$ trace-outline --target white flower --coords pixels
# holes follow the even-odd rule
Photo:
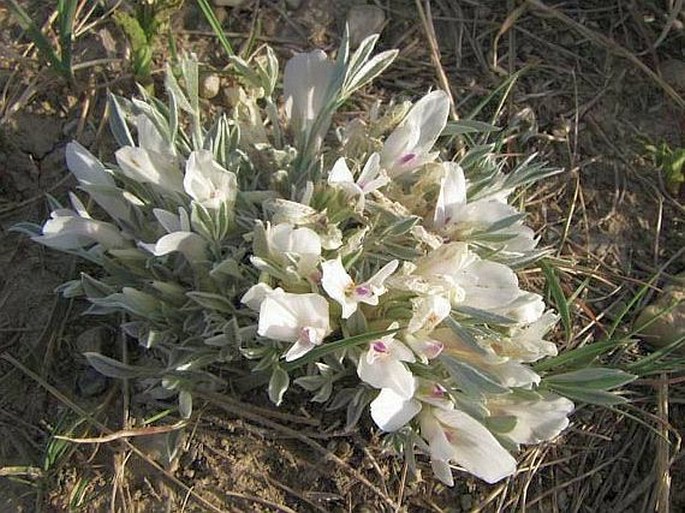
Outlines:
[[[298,53],[287,62],[284,70],[283,85],[286,115],[296,132],[310,134],[315,122],[330,99],[330,85],[334,77],[335,63],[328,60],[326,54],[319,49],[308,53]],[[328,129],[328,123],[322,123],[315,134],[311,134],[317,146],[320,142],[322,136]]]
[[[139,146],[124,146],[115,152],[115,157],[120,168],[124,175],[131,179],[141,183],[150,183],[165,191],[176,192],[183,192],[183,176],[173,146],[166,142],[148,116],[141,114],[136,117]]]
[[[360,284],[356,284],[344,268],[340,257],[334,260],[329,260],[321,263],[323,274],[321,282],[322,286],[329,296],[342,306],[342,318],[347,319],[357,310],[359,302],[371,305],[378,305],[379,296],[386,292],[385,281],[397,268],[399,263],[396,259],[387,264],[368,280]]]
[[[443,289],[449,293],[453,304],[463,304],[469,307],[484,310],[491,310],[509,305],[521,295],[516,275],[510,268],[505,265],[481,259],[474,253],[469,250],[467,244],[462,242],[453,242],[442,246],[417,260],[415,274],[425,278],[432,283],[442,283]]]
[[[426,296],[419,296],[411,300],[413,313],[406,330],[405,341],[424,363],[439,356],[443,349],[443,343],[434,339],[430,338],[430,334],[451,312],[451,305],[449,300],[441,295],[434,294]]]
[[[516,359],[522,362],[534,362],[544,357],[551,356],[556,356],[558,352],[555,344],[544,339],[545,334],[556,324],[559,318],[553,311],[547,311],[537,320],[529,324],[520,324],[510,327],[508,335],[500,338],[495,342],[490,345],[498,355]]]
[[[407,327],[408,333],[415,333],[420,331],[425,333],[429,333],[451,313],[451,303],[444,297],[439,295],[418,296],[411,300],[413,314]]]
[[[515,417],[517,424],[509,431],[501,434],[516,444],[535,444],[551,440],[560,434],[569,425],[568,415],[574,411],[574,404],[566,398],[550,394],[544,396],[537,400],[524,398],[516,395],[509,394],[488,397],[486,406],[492,417]]]
[[[449,98],[445,92],[439,90],[427,94],[413,106],[400,126],[393,131],[384,144],[381,154],[381,165],[391,178],[407,173],[436,158],[438,152],[430,153],[433,146],[446,124],[449,111]]]
[[[403,397],[390,388],[384,388],[374,400],[370,404],[371,417],[379,428],[387,432],[396,431],[408,423],[422,408],[421,404],[417,399]]]
[[[522,219],[517,219],[507,226],[498,229],[488,230],[495,224],[509,218],[513,218],[519,215],[518,210],[503,202],[493,198],[482,199],[474,202],[467,203],[466,194],[466,182],[462,168],[458,164],[451,162],[442,163],[443,173],[440,190],[434,214],[433,224],[436,230],[446,233],[453,240],[466,239],[474,233],[488,231],[489,236],[510,237],[491,244],[509,253],[525,253],[533,250],[539,241],[534,236],[533,230],[523,224]]]
[[[261,336],[275,340],[294,343],[285,355],[286,361],[292,361],[302,356],[321,343],[330,331],[328,302],[321,295],[312,293],[304,294],[285,293],[282,289],[277,288],[263,298],[260,305],[258,332]]]
[[[120,168],[126,177],[141,183],[150,183],[166,191],[177,192],[183,192],[183,176],[179,168],[166,162],[162,159],[158,159],[156,154],[152,154],[147,150],[143,148],[128,146],[124,146],[115,152],[115,157]]]
[[[544,298],[539,294],[521,291],[519,295],[511,302],[507,304],[491,310],[492,312],[503,316],[513,320],[521,324],[526,324],[535,322],[542,316],[545,310]]]
[[[157,220],[167,233],[154,243],[147,243],[139,242],[138,246],[142,248],[156,256],[163,256],[173,252],[181,252],[187,260],[192,263],[197,263],[207,261],[207,241],[198,234],[191,231],[191,224],[187,211],[183,208],[179,206],[177,215],[163,209],[153,208],[153,213]]]
[[[356,181],[344,158],[342,157],[337,160],[329,174],[328,181],[329,185],[340,187],[353,197],[358,197],[356,209],[363,212],[365,204],[365,196],[370,193],[386,185],[390,180],[388,176],[380,168],[380,155],[374,152],[368,159]]]
[[[157,256],[162,256],[174,252],[181,252],[187,260],[192,263],[202,262],[207,260],[206,250],[207,244],[206,240],[199,235],[189,231],[176,231],[163,236],[154,244],[138,244],[142,247]]]
[[[75,210],[65,209],[58,209],[51,212],[50,219],[45,222],[42,229],[42,235],[31,237],[34,241],[53,248],[63,250],[74,250],[98,243],[106,249],[117,249],[126,247],[130,245],[128,241],[116,226],[110,223],[99,221],[92,219],[76,196],[70,193],[71,202]]]
[[[280,264],[286,264],[290,259],[296,261],[297,273],[301,276],[306,276],[316,269],[318,265],[322,249],[320,236],[311,229],[304,227],[297,228],[293,225],[288,223],[280,223],[275,225],[267,225],[265,231],[266,244],[269,258]]]
[[[237,179],[235,174],[225,169],[215,161],[212,152],[207,150],[199,150],[191,153],[186,164],[183,185],[186,193],[190,195],[194,200],[209,209],[218,209],[223,202],[231,205],[235,202],[237,191]]]
[[[397,394],[405,399],[411,399],[417,387],[416,379],[411,372],[403,362],[414,362],[415,358],[411,350],[391,335],[387,335],[370,343],[367,351],[360,357],[357,368],[357,373],[361,380],[376,388],[382,389],[386,388],[391,389]],[[394,329],[398,327],[398,323],[392,323],[388,329]]]
[[[261,282],[254,285],[245,293],[241,299],[241,303],[246,305],[253,310],[259,310],[264,299],[273,292],[273,288],[266,284]]]
[[[453,486],[454,481],[449,464],[456,463],[472,474],[490,483],[494,483],[514,473],[516,469],[516,461],[500,444],[488,429],[475,419],[462,411],[455,409],[446,410],[441,408],[425,407],[420,416],[421,435],[428,442],[430,449],[431,464],[434,472],[439,479],[449,486]]]

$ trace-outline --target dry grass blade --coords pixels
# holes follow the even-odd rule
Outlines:
[[[656,441],[656,451],[657,449],[655,468],[656,487],[655,494],[656,500],[655,509],[656,513],[670,513],[670,494],[671,482],[669,448],[669,412],[668,395],[669,389],[668,376],[663,374],[657,389],[657,412],[661,420],[658,426],[659,435]]]
[[[619,56],[627,59],[648,76],[652,80],[681,108],[685,109],[685,99],[681,96],[655,72],[645,64],[633,53],[606,36],[590,29],[553,7],[548,6],[539,0],[527,0],[527,3],[539,11],[564,23],[596,44],[602,46],[611,52]],[[531,11],[535,14],[535,9]]]
[[[143,436],[147,436],[166,433],[182,429],[187,425],[187,421],[181,421],[171,425],[167,426],[149,427],[137,429],[134,428],[121,430],[104,436],[98,437],[75,438],[57,435],[54,438],[80,444],[107,443],[125,438]]]
[[[442,65],[439,47],[432,19],[429,0],[425,0],[425,10],[420,0],[415,0],[416,7],[422,22],[431,51],[431,59],[434,65],[442,89],[448,94],[450,102],[450,112],[453,120],[458,120],[459,116],[456,110],[456,105],[447,75]]]
[[[39,384],[54,397],[77,414],[108,435],[112,435],[114,431],[99,421],[53,386],[48,383],[37,374],[26,367],[20,362],[7,353],[3,353],[0,357],[30,377]],[[193,490],[165,469],[159,464],[126,439],[121,439],[121,441],[126,447],[149,465],[159,472],[168,480],[176,486],[183,490],[207,510],[216,513],[224,513],[226,511],[213,504]],[[242,494],[235,494],[236,497],[245,498]],[[232,492],[222,492],[228,495]]]

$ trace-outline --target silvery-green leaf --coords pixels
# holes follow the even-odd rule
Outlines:
[[[243,272],[239,263],[235,259],[231,258],[227,258],[219,263],[214,265],[213,269],[209,273],[211,277],[216,278],[220,276],[223,276],[240,279],[244,278],[243,276]]]
[[[43,231],[42,226],[34,223],[26,222],[20,222],[15,224],[11,227],[9,231],[23,234],[32,237],[38,236],[42,235]]]
[[[464,120],[453,121],[449,121],[443,130],[441,135],[446,136],[450,136],[473,133],[488,133],[501,130],[501,128],[495,126],[484,122],[474,120],[462,119]]]
[[[192,229],[210,239],[214,239],[216,229],[214,221],[211,214],[209,212],[204,206],[197,202],[192,203],[191,219]]]
[[[510,325],[517,324],[518,321],[507,317],[498,315],[485,310],[470,307],[466,305],[460,305],[454,308],[454,311],[458,313],[472,318],[482,323],[500,325]]]
[[[294,380],[294,383],[299,386],[308,391],[313,392],[319,389],[328,379],[320,375],[315,375],[313,376],[306,376],[300,377]]]
[[[489,353],[481,346],[471,332],[452,317],[448,316],[444,321],[447,325],[459,339],[459,340],[468,345],[470,349],[474,350],[478,354],[485,356]]]
[[[227,338],[230,343],[237,347],[241,345],[243,341],[243,335],[240,327],[235,317],[232,317],[228,322],[224,324],[223,331]]]
[[[410,216],[405,218],[402,218],[394,222],[385,230],[380,238],[382,239],[386,236],[395,236],[397,237],[405,234],[411,231],[412,228],[418,224],[421,218],[417,216]]]
[[[550,383],[549,388],[560,395],[577,402],[607,406],[623,404],[628,402],[626,398],[611,392],[603,390],[582,388],[582,387],[562,385],[558,384],[552,385]]]
[[[389,50],[380,53],[372,58],[359,69],[345,86],[343,93],[343,97],[347,97],[354,92],[372,81],[390,66],[398,54],[398,50]]]
[[[165,79],[165,86],[174,97],[177,103],[179,108],[191,114],[194,113],[193,107],[179,85],[177,80],[170,65],[167,63]]]
[[[348,71],[350,78],[366,63],[378,40],[380,34],[371,34],[363,40],[349,59],[349,63],[347,65]]]
[[[290,379],[288,373],[279,366],[276,366],[272,372],[268,387],[268,394],[270,399],[276,406],[280,406],[284,395],[288,388],[290,383]]]
[[[323,383],[323,384],[319,389],[317,393],[312,397],[311,401],[318,403],[324,403],[328,401],[332,393],[333,385],[332,381],[328,380]]]
[[[157,375],[161,370],[147,367],[141,367],[125,364],[96,352],[86,352],[84,355],[90,365],[102,374],[108,377],[120,379],[124,379],[150,377]]]
[[[179,393],[178,398],[179,412],[182,418],[187,419],[192,415],[192,407],[193,403],[192,399],[192,395],[189,391],[185,390],[181,390]]]
[[[345,431],[350,431],[356,426],[362,414],[366,409],[373,398],[373,392],[363,387],[359,387],[356,392],[352,397],[347,406]]]
[[[257,58],[256,62],[260,75],[262,88],[266,97],[271,97],[275,90],[278,81],[279,65],[276,56],[271,47],[267,46],[265,55]]]
[[[60,285],[55,289],[55,293],[61,294],[64,298],[73,298],[83,296],[85,292],[82,285],[81,280],[70,280]]]
[[[560,385],[565,387],[570,386],[590,390],[610,390],[627,384],[635,380],[637,376],[630,374],[618,369],[604,368],[584,368],[579,370],[571,372],[549,376],[545,378],[545,383],[556,386]]]
[[[246,80],[248,84],[255,88],[262,87],[262,81],[259,75],[245,60],[238,56],[233,55],[229,57],[229,61],[238,73],[240,75]]]
[[[109,110],[109,121],[110,129],[119,146],[136,146],[132,137],[126,121],[126,116],[120,104],[119,98],[111,93],[108,93],[107,98]]]
[[[502,415],[495,417],[486,417],[484,422],[487,428],[492,431],[496,433],[501,433],[503,434],[512,431],[515,427],[517,423],[517,417],[512,415]]]
[[[188,94],[188,99],[192,107],[194,113],[199,113],[199,73],[198,62],[195,56],[191,54],[190,56],[181,60],[181,67],[182,73],[185,83],[186,90]]]
[[[231,302],[225,297],[217,294],[197,291],[193,291],[185,293],[188,297],[203,307],[218,311],[232,314],[235,312],[235,308]]]
[[[446,354],[442,354],[438,358],[444,365],[456,386],[465,391],[468,395],[472,395],[477,397],[485,393],[499,394],[508,393],[509,389],[499,383],[495,377],[489,376],[486,372],[460,360]]]
[[[357,393],[358,389],[354,388],[344,388],[339,390],[331,402],[327,405],[326,410],[328,411],[332,411],[340,409],[348,404],[352,400],[356,393]]]
[[[104,298],[114,293],[115,289],[109,285],[95,279],[85,273],[81,273],[81,285],[87,297],[91,298]]]
[[[487,227],[486,232],[491,232],[505,229],[514,224],[522,220],[526,217],[526,213],[521,213],[506,217],[497,221],[493,223]]]

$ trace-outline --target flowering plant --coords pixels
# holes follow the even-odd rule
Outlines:
[[[516,189],[557,172],[529,157],[505,174],[497,142],[466,147],[454,161],[435,145],[440,137],[494,129],[481,123],[448,123],[449,96],[437,89],[412,104],[375,106],[368,115],[342,123],[332,121],[347,99],[392,64],[396,51],[372,54],[378,36],[371,36],[351,53],[345,37],[334,61],[320,51],[295,55],[284,67],[282,103],[276,95],[280,66],[269,47],[249,62],[233,56],[230,68],[235,84],[228,92],[233,107],[205,127],[198,92],[198,62],[192,55],[166,71],[167,104],[140,90],[141,99],[109,98],[111,128],[119,145],[114,162],[105,165],[76,141],[66,146],[67,165],[94,204],[93,217],[76,194],[70,193],[71,209],[56,205],[46,224],[17,226],[41,244],[82,257],[102,269],[96,277],[85,273],[60,287],[64,296],[88,298],[90,315],[122,314],[121,331],[138,341],[149,357],[130,364],[99,353],[86,353],[89,363],[108,376],[139,379],[146,392],[159,398],[177,396],[182,416],[190,415],[195,391],[226,388],[228,369],[232,386],[243,389],[266,384],[271,401],[279,405],[292,384],[312,393],[312,401],[347,410],[348,427],[352,427],[368,407],[374,423],[404,449],[427,452],[437,477],[452,485],[451,463],[491,483],[513,474],[517,464],[509,451],[554,438],[567,426],[573,403],[547,386],[529,364],[558,352],[545,336],[558,320],[539,294],[522,290],[515,271],[536,261],[545,253],[520,211],[507,202]],[[572,375],[556,388],[573,390]]]

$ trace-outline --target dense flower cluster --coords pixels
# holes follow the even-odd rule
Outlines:
[[[103,267],[101,277],[85,276],[62,287],[64,295],[88,297],[92,314],[126,313],[122,329],[148,349],[157,365],[125,364],[101,354],[87,354],[94,367],[111,376],[140,378],[147,392],[160,396],[178,393],[182,414],[189,415],[193,390],[224,386],[221,368],[251,369],[235,383],[268,383],[269,396],[278,405],[292,383],[313,393],[313,401],[346,408],[352,426],[367,406],[376,425],[429,453],[436,476],[451,485],[453,463],[490,483],[515,473],[516,463],[509,451],[555,438],[567,425],[572,402],[541,387],[541,377],[528,364],[557,353],[555,345],[544,338],[558,320],[540,295],[521,289],[515,270],[539,258],[538,239],[509,200],[515,189],[552,172],[529,159],[506,175],[495,143],[476,146],[453,160],[435,144],[448,128],[467,130],[471,125],[448,124],[449,96],[437,89],[414,103],[374,109],[366,116],[333,126],[333,115],[354,91],[369,82],[392,62],[395,51],[371,55],[376,38],[372,36],[350,55],[345,42],[334,62],[320,51],[295,55],[284,68],[282,110],[274,93],[279,67],[270,49],[249,63],[235,57],[232,70],[239,83],[229,93],[233,103],[230,116],[220,116],[209,129],[203,128],[197,91],[197,62],[189,57],[167,75],[168,106],[146,96],[131,101],[111,96],[112,129],[120,145],[114,163],[105,165],[78,143],[67,145],[67,165],[106,221],[93,218],[77,195],[71,194],[71,208],[56,207],[43,227],[21,226],[45,246],[77,254]]]

